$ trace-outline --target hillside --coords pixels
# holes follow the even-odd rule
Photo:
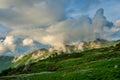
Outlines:
[[[50,56],[49,52],[45,49],[40,49],[38,50],[37,50],[31,53],[27,54],[20,55],[19,57],[15,58],[14,57],[13,64],[12,63],[11,67],[16,68],[23,65],[27,65],[31,63],[34,63],[40,60],[48,58]]]
[[[120,78],[120,68],[119,70],[120,64],[120,44],[115,45],[117,46],[113,46],[104,48],[88,50],[86,51],[69,54],[54,55],[53,57],[50,57],[44,60],[40,60],[40,61],[16,68],[11,68],[2,72],[0,75],[1,75],[1,80],[21,80],[28,80],[26,79],[33,80],[69,80],[119,80]]]
[[[43,48],[44,49],[40,49],[28,54],[29,53],[21,55],[17,57],[13,60],[13,63],[11,67],[14,68],[16,68],[23,65],[26,65],[37,62],[37,61],[42,60],[47,58],[53,54],[57,53],[58,55],[62,53],[66,53],[64,54],[68,53],[66,54],[71,54],[75,52],[76,53],[80,53],[78,52],[94,49],[103,48],[111,46],[115,46],[116,44],[120,42],[120,41],[109,41],[101,39],[96,39],[95,41],[89,42],[83,42],[78,44],[66,45],[65,47],[66,51],[61,51],[63,50],[59,51],[53,48],[52,50],[48,50]]]
[[[4,70],[10,67],[15,68],[19,67],[20,66],[26,65],[37,62],[40,60],[46,59],[47,58],[51,55],[55,53],[60,54],[64,52],[62,51],[58,51],[54,49],[52,49],[52,51],[47,50],[43,48],[44,49],[40,49],[35,51],[31,53],[29,53],[23,54],[19,56],[14,58],[15,57],[5,56],[0,56],[0,71]],[[63,53],[69,53],[69,54],[83,51],[92,49],[101,48],[108,47],[112,45],[115,45],[120,42],[120,41],[109,41],[101,39],[96,39],[95,41],[89,42],[83,42],[79,44],[66,45],[66,51]]]

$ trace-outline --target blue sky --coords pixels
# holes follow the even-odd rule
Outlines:
[[[120,9],[119,11],[120,5],[119,6],[120,0],[70,0],[73,1],[69,3],[69,7],[67,8],[71,7],[75,9],[76,10],[78,10],[77,13],[73,13],[75,14],[79,15],[77,14],[82,15],[88,15],[92,17],[93,17],[93,16],[97,9],[102,8],[105,10],[105,15],[110,21],[114,21],[120,19],[120,14],[119,16],[120,12]]]
[[[120,39],[119,32],[120,34],[120,9],[119,11],[120,5],[119,6],[120,0],[0,0],[0,39],[2,39],[0,43],[0,54],[9,53],[16,53],[20,54],[22,53],[29,52],[29,50],[35,50],[43,47],[44,48],[52,47],[57,48],[57,49],[62,47],[63,48],[65,44],[68,44],[73,42],[82,41],[92,41],[99,37],[100,38],[113,40],[116,39]]]

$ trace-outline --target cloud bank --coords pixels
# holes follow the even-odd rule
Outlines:
[[[68,8],[72,7],[68,5],[68,2],[72,3],[70,1],[71,0],[54,0],[56,1],[50,0],[9,0],[11,1],[5,0],[0,0],[0,24],[6,27],[6,31],[7,29],[9,30],[6,38],[0,44],[0,48],[1,54],[9,52],[16,53],[14,52],[19,53],[19,51],[27,51],[35,46],[41,46],[41,44],[45,45],[49,45],[56,48],[62,48],[66,45],[64,44],[69,44],[73,42],[88,41],[92,41],[96,39],[96,38],[109,39],[113,38],[113,34],[114,34],[120,30],[120,22],[118,19],[115,24],[107,19],[104,15],[104,9],[102,8],[98,9],[94,14],[96,14],[92,17],[87,16],[89,15],[79,15],[79,17],[68,17],[69,13],[75,15],[74,10],[75,12],[74,7],[72,12],[69,12]],[[88,6],[84,6],[86,11],[87,10],[89,11],[88,7],[94,4],[101,3],[104,1],[102,0],[94,0],[94,3],[92,3],[92,0],[88,0],[91,1],[88,5]],[[73,5],[73,3],[78,0],[73,0],[72,2]],[[27,49],[27,50],[22,49],[24,48]],[[81,11],[83,10],[79,10],[77,11]],[[23,38],[18,38],[21,37]]]

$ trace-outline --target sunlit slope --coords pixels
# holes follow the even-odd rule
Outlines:
[[[45,59],[48,57],[50,56],[48,55],[50,55],[46,49],[39,49],[41,50],[37,50],[33,52],[28,54],[24,54],[20,56],[13,60],[15,61],[13,61],[14,63],[11,67],[15,68],[21,66],[30,64],[36,62],[40,60]]]

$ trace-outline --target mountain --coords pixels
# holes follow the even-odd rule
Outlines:
[[[1,76],[0,80],[29,80],[27,79],[32,80],[68,80],[119,80],[120,78],[120,68],[119,70],[120,64],[120,44],[116,44],[118,45],[103,48],[93,49],[88,50],[80,52],[74,52],[70,54],[60,54],[58,55],[52,54],[52,58],[51,56],[47,58],[30,64],[17,67],[18,68],[10,68],[4,71],[0,74]]]
[[[95,41],[87,42],[83,42],[75,44],[69,45],[65,45],[65,46],[64,50],[60,49],[58,50],[54,48],[53,48],[49,50],[42,48],[44,49],[40,49],[28,54],[27,52],[27,54],[23,54],[15,58],[14,57],[13,63],[11,67],[15,68],[23,65],[27,65],[31,63],[38,62],[39,60],[43,60],[49,57],[50,56],[54,55],[67,54],[65,53],[69,54],[73,53],[76,52],[74,53],[79,52],[81,52],[87,50],[94,49],[103,48],[111,46],[115,46],[116,44],[120,42],[120,41],[115,41],[117,42],[113,41],[109,41],[102,39],[96,39]]]
[[[12,65],[12,60],[15,58],[11,56],[0,56],[0,73],[3,69],[4,70],[8,68]]]

